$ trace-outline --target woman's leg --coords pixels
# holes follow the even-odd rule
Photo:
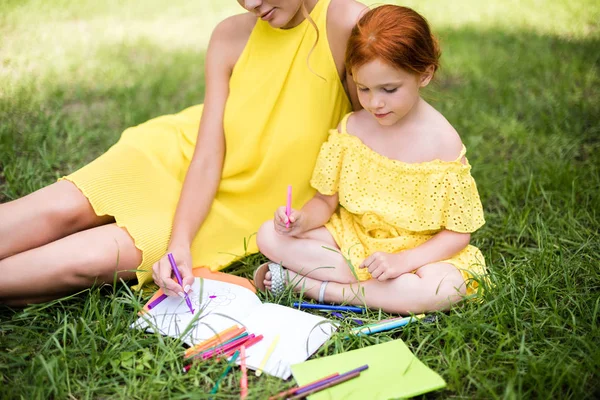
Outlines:
[[[407,315],[411,313],[415,314],[439,310],[446,310],[462,299],[466,292],[466,287],[463,276],[458,269],[449,263],[434,263],[419,268],[415,274],[409,273],[401,275],[397,278],[381,282],[375,279],[351,284],[332,282],[328,283],[325,290],[324,301],[332,303],[344,303],[356,305],[365,305],[370,308],[381,309],[386,312]],[[314,299],[318,299],[321,281],[307,277],[302,277],[289,270],[289,280],[301,283],[295,286],[295,291],[304,290],[304,296]]]
[[[25,305],[32,302],[48,301],[98,284],[111,283],[117,278],[127,280],[134,278],[136,269],[142,259],[141,251],[135,247],[134,242],[127,231],[114,224],[108,224],[75,233],[37,248],[31,249],[0,260],[0,303],[12,305]]]
[[[98,217],[94,212],[88,200],[73,183],[64,180],[48,186],[19,199],[0,205],[0,260],[27,250],[36,248],[79,231],[115,221],[111,216]]]
[[[324,226],[307,232],[299,237],[284,236],[277,233],[274,228],[272,221],[268,221],[260,227],[257,236],[257,244],[260,250],[266,257],[275,262],[280,263],[287,269],[321,281],[333,281],[345,283],[357,282],[346,261],[339,251],[339,248],[331,235]],[[270,279],[270,273],[266,277]]]

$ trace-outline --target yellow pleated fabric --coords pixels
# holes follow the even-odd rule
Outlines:
[[[316,31],[307,20],[289,30],[274,29],[259,19],[230,77],[230,92],[224,115],[226,150],[222,181],[210,212],[192,244],[193,265],[220,269],[247,254],[257,252],[254,236],[262,222],[270,219],[278,206],[285,204],[288,184],[293,186],[293,205],[298,208],[315,194],[309,182],[321,144],[327,139],[327,133],[352,108],[338,75],[330,50],[326,32],[327,11],[330,0],[320,0],[310,14],[321,35],[309,59],[309,53],[317,38]],[[142,252],[143,260],[138,270],[138,283],[143,284],[151,280],[150,267],[165,253],[172,229],[172,222],[184,178],[192,156],[203,106],[198,104],[177,114],[159,117],[125,131],[118,143],[93,162],[65,178],[75,184],[86,195],[97,215],[113,215],[118,225],[126,229]]]
[[[458,158],[451,162],[438,160],[420,163],[406,163],[388,158],[374,151],[345,129],[349,114],[342,119],[340,132],[336,129],[331,129],[328,141],[322,145],[311,181],[312,186],[324,195],[339,194],[340,206],[326,225],[345,257],[349,258],[360,280],[367,280],[371,278],[368,270],[357,268],[365,258],[377,251],[394,253],[417,247],[443,229],[459,232],[473,232],[485,223],[482,206],[475,183],[470,173],[471,165],[461,162],[466,152],[464,146]],[[461,272],[467,283],[467,294],[473,294],[478,286],[477,278],[486,276],[483,254],[475,247],[470,245],[450,259],[442,261],[455,265]]]

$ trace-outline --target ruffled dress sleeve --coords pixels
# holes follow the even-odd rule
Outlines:
[[[312,187],[322,194],[327,195],[333,195],[339,191],[340,173],[341,175],[344,158],[346,151],[346,146],[339,133],[336,129],[331,129],[328,140],[322,145],[315,165],[310,183]]]
[[[433,188],[429,188],[429,194],[437,198],[440,212],[439,215],[439,226],[452,231],[467,233],[473,232],[480,228],[485,222],[482,204],[478,192],[475,181],[470,173],[470,167],[464,166],[449,171],[444,175],[438,190]]]
[[[384,201],[364,205],[363,209],[373,209],[387,221],[398,228],[415,232],[434,231],[444,229],[464,233],[472,233],[485,224],[483,209],[475,181],[471,174],[471,167],[465,157],[465,164],[461,162],[467,150],[463,147],[461,154],[455,161],[447,162],[438,160],[419,164],[411,164],[393,163],[388,160],[384,161],[390,168],[384,168],[383,159],[379,169],[384,176],[369,191],[378,194]],[[378,203],[387,205],[375,208]]]

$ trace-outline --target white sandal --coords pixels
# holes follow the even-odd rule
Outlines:
[[[283,293],[288,283],[287,274],[287,270],[278,263],[270,262],[262,263],[254,272],[253,277],[255,287],[263,292],[267,290],[264,282],[267,272],[271,271],[271,293],[276,296],[278,296]],[[329,281],[322,281],[319,292],[318,299],[319,303],[323,304],[326,288]]]
[[[265,277],[267,272],[271,271],[271,293],[276,296],[278,296],[283,293],[287,284],[286,273],[286,269],[277,263],[272,262],[262,263],[253,273],[254,286],[263,292],[267,290],[264,284]]]

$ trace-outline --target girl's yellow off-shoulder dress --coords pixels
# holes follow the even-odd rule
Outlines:
[[[339,194],[339,207],[326,225],[344,256],[350,260],[360,280],[370,280],[369,270],[357,268],[367,256],[378,251],[394,253],[417,247],[444,229],[460,232],[473,232],[485,223],[482,206],[475,182],[470,173],[471,165],[461,162],[466,152],[465,146],[456,160],[449,162],[438,160],[420,163],[406,163],[388,158],[374,151],[345,129],[349,114],[342,119],[340,132],[332,128],[327,142],[322,145],[311,181],[312,186],[321,193],[327,195]],[[478,248],[470,245],[452,258],[442,261],[452,264],[461,272],[467,283],[467,294],[473,294],[479,286],[479,282],[486,274],[484,257]]]
[[[327,133],[351,108],[337,71],[327,38],[327,11],[331,0],[320,0],[309,14],[320,32],[318,42],[316,31],[307,19],[292,29],[274,29],[265,22],[258,20],[230,78],[230,92],[224,113],[224,128],[226,152],[221,182],[210,212],[194,240],[191,249],[194,265],[220,269],[246,254],[258,251],[253,237],[262,222],[270,218],[277,207],[285,203],[288,185],[293,185],[294,205],[302,205],[315,194],[309,182],[321,144],[327,139]],[[104,154],[90,164],[63,178],[74,183],[89,200],[96,214],[114,216],[117,224],[127,230],[142,253],[142,261],[137,274],[140,285],[151,280],[150,266],[165,254],[171,232],[173,219],[182,186],[194,149],[203,106],[198,104],[174,115],[162,116],[125,131],[118,142]]]

